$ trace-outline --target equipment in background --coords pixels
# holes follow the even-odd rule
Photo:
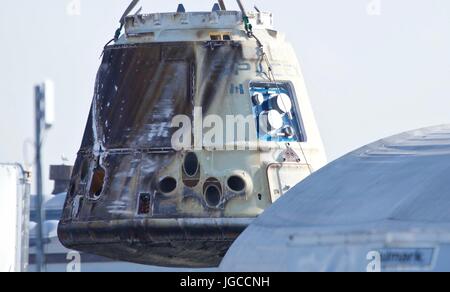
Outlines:
[[[18,164],[0,164],[0,233],[2,237],[0,245],[0,272],[26,272],[28,265],[29,215],[30,187],[30,173],[26,171]]]

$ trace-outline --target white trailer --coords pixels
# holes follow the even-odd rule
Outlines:
[[[19,164],[0,164],[0,234],[2,239],[0,242],[0,272],[21,272],[27,270],[28,260],[28,236],[30,188],[30,176]]]

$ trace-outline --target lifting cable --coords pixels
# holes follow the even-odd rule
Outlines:
[[[245,12],[241,3],[240,0],[237,1],[241,9],[243,16],[243,20],[245,31],[248,37],[256,40],[258,48],[261,54],[261,63],[263,60],[266,64],[268,69],[268,74],[262,70],[262,65],[260,65],[261,71],[264,75],[269,78],[270,82],[274,83],[276,85],[278,93],[281,94],[281,89],[275,77],[274,71],[269,59],[265,51],[264,46],[257,36],[254,33],[252,24],[251,24],[248,16]],[[313,173],[312,168],[308,161],[308,160],[301,142],[299,142],[299,145],[306,164],[311,175]],[[283,107],[287,108],[285,103],[282,98]],[[292,124],[292,118],[289,114],[289,118]]]

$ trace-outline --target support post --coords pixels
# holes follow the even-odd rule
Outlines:
[[[43,198],[42,164],[42,134],[45,129],[45,99],[43,86],[35,86],[35,141],[36,165],[35,163],[36,171],[36,209],[37,213],[36,246],[36,272],[45,272],[45,258],[44,254],[43,231],[43,224],[45,220],[42,206]]]

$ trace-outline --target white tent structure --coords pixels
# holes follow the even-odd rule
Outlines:
[[[359,149],[328,165],[294,188],[251,225],[234,244],[222,263],[221,269],[225,271],[450,271],[450,124],[405,133],[382,140]]]

